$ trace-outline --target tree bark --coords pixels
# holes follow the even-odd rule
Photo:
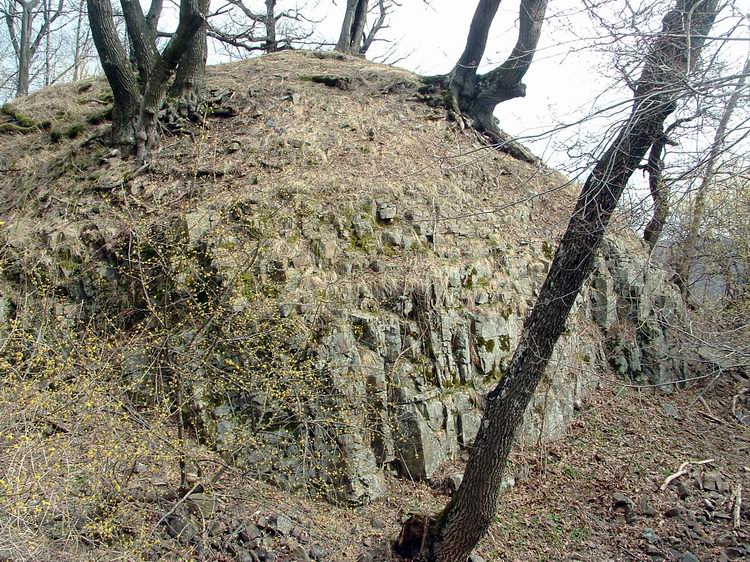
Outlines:
[[[158,36],[158,27],[163,5],[163,0],[152,0],[148,11],[145,17],[148,30],[154,42]]]
[[[664,151],[668,140],[667,133],[662,133],[653,144],[649,152],[647,167],[649,178],[649,187],[654,207],[653,216],[645,228],[644,233],[644,239],[652,250],[656,246],[665,226],[669,211],[669,194],[663,178],[664,160]]]
[[[357,5],[352,23],[351,38],[349,48],[349,52],[354,53],[359,53],[359,50],[363,42],[364,32],[366,24],[368,5],[368,0],[360,0]]]
[[[135,60],[139,82],[144,85],[151,71],[156,63],[159,54],[156,47],[155,36],[151,32],[138,0],[120,0],[130,43],[131,50]]]
[[[26,2],[22,2],[21,21],[19,37],[19,47],[17,55],[18,63],[18,78],[17,83],[16,96],[26,96],[29,92],[30,69],[32,56],[31,49],[32,21],[32,11],[36,3]]]
[[[264,45],[264,49],[266,53],[276,52],[278,49],[278,43],[276,35],[276,16],[275,14],[276,0],[266,0],[265,4],[266,8],[264,23],[266,38]]]
[[[145,157],[148,151],[158,144],[157,117],[169,85],[169,81],[175,73],[177,66],[193,40],[195,34],[205,20],[205,16],[201,12],[201,0],[180,0],[180,14],[178,27],[148,76],[141,102],[139,115],[136,127],[136,156],[140,161]]]
[[[189,111],[195,111],[199,102],[203,99],[206,87],[205,79],[207,54],[207,22],[203,20],[182,56],[173,82],[169,90],[170,97],[175,98],[188,105]],[[204,15],[208,11],[210,0],[199,0],[199,9]]]
[[[348,53],[357,53],[362,43],[367,14],[368,0],[347,0],[347,4],[340,35],[336,48],[337,51]]]
[[[140,91],[136,78],[131,69],[126,51],[120,42],[114,22],[110,0],[87,0],[88,13],[93,40],[99,55],[102,66],[113,93],[114,103],[112,131],[112,144],[120,146],[135,146],[136,123],[140,105]]]
[[[489,32],[500,4],[500,0],[480,0],[473,17],[464,50],[452,72],[451,81],[455,92],[459,94],[465,91],[465,95],[470,97],[473,93],[477,71],[484,54],[489,36]]]
[[[130,147],[135,150],[136,157],[141,161],[158,142],[157,119],[168,86],[183,55],[188,49],[198,28],[206,21],[200,6],[205,0],[181,0],[178,27],[162,53],[158,54],[153,40],[148,46],[149,36],[140,6],[128,3],[133,0],[123,0],[123,9],[129,14],[126,18],[129,38],[140,43],[134,50],[140,54],[139,65],[145,73],[141,78],[141,89],[129,64],[127,54],[120,41],[113,21],[110,0],[87,0],[90,23],[93,37],[102,66],[112,90],[115,103],[113,114],[112,144]],[[153,53],[153,61],[149,60]]]
[[[632,111],[616,138],[599,160],[585,183],[570,221],[556,252],[550,271],[541,289],[538,300],[524,324],[522,335],[507,370],[497,385],[487,396],[485,412],[467,466],[461,486],[429,531],[421,559],[430,562],[464,562],[494,519],[501,480],[516,432],[528,404],[548,364],[553,348],[564,329],[567,317],[581,288],[593,269],[593,261],[613,212],[628,180],[663,129],[664,120],[675,109],[675,101],[684,87],[682,80],[697,56],[714,19],[718,0],[677,0],[677,7],[664,17],[664,26],[646,58],[643,72],[637,84]]]

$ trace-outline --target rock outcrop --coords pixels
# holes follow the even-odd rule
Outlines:
[[[213,80],[231,91],[232,110],[209,119],[193,138],[179,137],[136,174],[118,155],[71,139],[37,159],[1,143],[2,158],[18,170],[3,179],[3,279],[0,313],[6,326],[23,312],[24,323],[49,315],[71,329],[105,330],[116,323],[126,342],[118,369],[134,398],[148,404],[166,372],[190,392],[182,407],[198,433],[250,473],[293,489],[312,484],[339,501],[365,502],[383,495],[386,473],[430,480],[443,463],[471,444],[479,428],[484,394],[501,378],[547,270],[575,192],[559,174],[497,154],[414,98],[419,79],[411,74],[353,59],[339,60],[300,53],[281,53],[213,70]],[[615,375],[665,388],[688,375],[689,360],[680,347],[679,334],[684,312],[680,296],[633,236],[621,231],[607,239],[595,274],[580,297],[546,375],[526,413],[519,441],[533,443],[559,438],[601,376]],[[48,301],[34,312],[27,307],[29,279],[42,279]],[[321,74],[347,77],[348,91],[332,89],[309,78]],[[37,166],[48,174],[43,185],[28,187],[28,171]],[[37,195],[12,205],[21,186]]]

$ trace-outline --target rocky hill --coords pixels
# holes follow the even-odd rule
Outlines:
[[[129,410],[147,418],[168,402],[166,418],[180,424],[181,436],[208,445],[242,473],[293,491],[308,490],[348,504],[363,504],[385,496],[391,477],[432,481],[471,444],[480,423],[483,395],[501,377],[575,200],[576,186],[554,171],[518,161],[499,152],[425,100],[417,75],[354,58],[299,52],[284,52],[209,69],[213,101],[202,121],[164,126],[162,149],[140,168],[100,142],[107,128],[110,93],[100,80],[57,86],[4,106],[0,131],[0,208],[1,218],[0,338],[8,351],[4,368],[54,384],[74,379],[93,364],[106,366],[108,380],[116,380]],[[689,374],[690,362],[678,340],[685,312],[678,292],[652,263],[640,241],[621,228],[606,240],[595,274],[579,300],[545,378],[527,412],[519,443],[536,444],[558,439],[602,379],[618,376],[668,389]],[[33,342],[49,350],[37,356]]]

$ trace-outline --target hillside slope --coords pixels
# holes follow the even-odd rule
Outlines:
[[[392,477],[431,481],[472,442],[480,421],[483,395],[502,374],[574,202],[575,186],[556,172],[517,161],[492,149],[473,133],[445,120],[444,111],[423,102],[416,75],[353,58],[300,52],[285,52],[209,70],[214,103],[202,122],[165,130],[161,151],[139,169],[99,142],[107,126],[108,89],[100,81],[54,87],[4,108],[6,126],[0,134],[2,269],[0,319],[7,370],[43,412],[42,420],[64,427],[84,413],[64,407],[72,400],[78,408],[108,411],[133,435],[164,430],[164,458],[183,460],[183,485],[208,489],[207,474],[219,457],[199,461],[206,445],[246,476],[352,504],[365,504],[386,496]],[[596,273],[579,300],[544,381],[527,412],[519,444],[540,444],[560,437],[603,373],[611,372],[668,390],[692,368],[677,337],[684,312],[679,296],[632,236],[620,232],[607,240]],[[108,506],[138,479],[134,466],[153,457],[128,437],[120,460],[106,469],[117,475],[117,488],[98,498]],[[60,390],[80,396],[82,380],[89,380],[106,409],[83,405]],[[100,506],[86,516],[99,525],[114,508]],[[211,519],[196,506],[176,526],[191,518]],[[179,436],[166,437],[171,423],[179,426]],[[39,384],[56,396],[33,394]],[[175,509],[159,523],[174,522]]]

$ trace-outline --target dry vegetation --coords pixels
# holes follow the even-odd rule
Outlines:
[[[100,80],[54,87],[7,107],[0,124],[22,125],[0,129],[0,214],[2,218],[0,374],[0,560],[199,560],[238,529],[284,513],[297,531],[268,537],[280,557],[292,556],[296,544],[321,545],[330,560],[350,561],[367,552],[384,552],[404,513],[414,506],[438,507],[448,500],[444,488],[391,479],[388,499],[355,510],[331,505],[312,495],[293,495],[259,482],[201,443],[199,428],[181,426],[173,388],[158,377],[144,383],[123,378],[127,351],[139,345],[164,346],[163,328],[171,319],[150,269],[194,276],[185,298],[196,316],[178,328],[184,332],[207,324],[217,311],[196,305],[206,273],[189,270],[187,246],[172,245],[172,234],[190,212],[216,213],[227,238],[249,262],[258,252],[287,257],[300,255],[306,216],[333,223],[337,215],[351,216],[380,198],[393,202],[412,223],[439,231],[430,247],[378,256],[388,267],[388,276],[372,271],[370,283],[415,283],[447,260],[457,264],[471,255],[473,239],[491,245],[550,245],[565,225],[574,190],[564,177],[494,152],[471,132],[446,122],[444,112],[420,102],[416,75],[347,57],[286,52],[211,69],[208,80],[222,103],[189,131],[164,131],[163,147],[146,168],[135,170],[99,141],[107,129],[108,90]],[[702,491],[679,501],[671,489],[660,493],[657,486],[685,460],[712,457],[729,482],[749,487],[748,428],[733,420],[726,397],[742,389],[714,386],[696,403],[697,390],[674,397],[680,419],[665,414],[659,401],[606,379],[603,391],[581,412],[567,441],[548,449],[519,451],[513,460],[519,486],[505,494],[497,523],[479,551],[492,560],[647,559],[641,529],[648,525],[667,542],[658,548],[718,557],[720,535],[730,533],[731,521],[716,519],[702,526],[710,540],[685,535],[685,514],[701,511]],[[626,524],[612,505],[612,495],[619,490],[635,499],[645,494],[658,513]],[[198,510],[201,525],[191,542],[171,539],[165,522],[186,509]],[[354,271],[331,278],[306,280],[311,298],[334,298],[336,287],[358,284],[361,273]],[[150,256],[129,260],[143,269],[129,269],[127,290],[113,286],[106,265],[147,250]],[[273,389],[287,399],[293,389],[318,390],[306,369],[286,370],[290,385]],[[181,482],[188,490],[210,493],[211,507],[189,505],[177,491]],[[255,321],[238,314],[223,329],[236,334]],[[260,219],[240,220],[231,213],[245,205],[254,206]],[[337,251],[368,262],[373,258],[360,247]],[[729,510],[730,495],[710,498],[718,512]],[[82,314],[76,302],[96,301],[96,315]],[[677,504],[685,510],[680,517],[663,518],[663,510]],[[745,518],[733,542],[748,541]],[[266,374],[241,384],[269,381],[277,363]],[[336,78],[333,88],[314,77]],[[265,290],[252,284],[252,299]],[[95,279],[91,288],[76,279]]]

